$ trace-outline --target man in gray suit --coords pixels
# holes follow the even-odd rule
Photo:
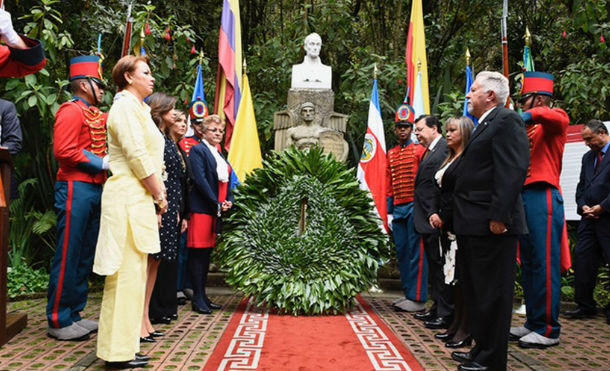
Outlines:
[[[436,172],[447,156],[448,150],[447,142],[442,135],[442,125],[436,116],[422,115],[415,122],[415,132],[419,141],[426,149],[417,170],[414,186],[414,209],[413,213],[415,229],[421,235],[427,259],[429,271],[429,280],[431,288],[431,296],[434,303],[428,312],[415,314],[416,318],[425,321],[426,328],[438,329],[447,328],[450,323],[450,318],[453,313],[453,300],[451,287],[445,284],[443,270],[444,260],[439,248],[439,229],[431,226],[428,219],[431,215],[439,212],[440,189],[436,186],[434,177]]]

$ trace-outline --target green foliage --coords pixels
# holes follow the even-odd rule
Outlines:
[[[24,264],[9,267],[7,273],[7,291],[9,299],[14,299],[20,296],[27,294],[42,292],[47,290],[49,279],[49,275],[44,268],[35,269]]]
[[[342,311],[350,304],[352,298],[376,282],[377,263],[388,256],[387,236],[379,229],[380,219],[373,213],[370,199],[365,191],[360,190],[353,169],[348,169],[318,148],[305,152],[293,148],[275,155],[264,164],[264,168],[255,170],[235,192],[235,205],[217,252],[228,283],[254,299],[260,304],[266,304],[293,314],[317,314]]]
[[[564,108],[574,117],[582,117],[587,121],[592,118],[607,117],[610,110],[610,103],[609,99],[610,93],[610,63],[604,61],[599,59],[594,55],[589,59],[585,59],[568,65],[565,70],[561,71],[560,90],[563,95],[565,103]],[[594,100],[597,104],[592,104]]]

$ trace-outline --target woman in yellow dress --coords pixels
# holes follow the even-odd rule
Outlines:
[[[145,366],[149,357],[138,354],[140,348],[139,337],[144,305],[147,262],[148,254],[158,253],[160,249],[158,226],[161,214],[167,210],[167,205],[162,178],[164,139],[151,118],[150,109],[142,100],[153,92],[154,79],[145,57],[125,56],[118,61],[112,72],[112,77],[120,92],[110,110],[108,120],[108,142],[110,171],[112,175],[105,184],[102,196],[101,220],[93,271],[98,274],[106,276],[98,331],[97,356],[106,361],[107,366],[113,368],[131,368]]]

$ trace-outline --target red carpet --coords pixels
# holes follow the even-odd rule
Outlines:
[[[236,371],[240,370],[277,371],[336,371],[423,370],[414,357],[375,313],[364,299],[358,296],[356,306],[345,315],[323,316],[297,316],[270,314],[259,310],[244,300],[240,303],[220,341],[203,369],[205,371]]]

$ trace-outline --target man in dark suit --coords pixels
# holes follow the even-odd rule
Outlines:
[[[478,118],[479,123],[462,153],[462,160],[457,171],[454,199],[454,227],[464,258],[463,284],[465,293],[465,301],[471,310],[472,335],[477,345],[469,352],[452,352],[453,359],[463,362],[457,369],[462,371],[487,370],[501,371],[506,369],[508,340],[512,308],[517,240],[519,236],[527,233],[523,204],[520,193],[526,176],[529,162],[529,144],[523,121],[516,112],[503,108],[509,93],[508,80],[499,72],[480,72],[467,95],[469,113]]]
[[[610,261],[610,157],[608,151],[610,144],[610,139],[607,127],[600,120],[591,120],[583,126],[581,133],[583,140],[591,150],[583,154],[580,177],[576,192],[577,211],[582,217],[578,229],[578,240],[574,250],[575,292],[575,301],[578,305],[577,309],[564,312],[569,318],[579,318],[593,316],[596,312],[596,304],[593,297],[593,291],[595,286],[599,264],[601,260]]]
[[[422,115],[415,122],[415,131],[419,141],[426,149],[417,170],[415,181],[413,216],[416,231],[421,235],[428,264],[429,279],[431,290],[431,294],[434,304],[427,312],[415,314],[416,319],[424,320],[426,328],[439,329],[448,327],[453,311],[453,300],[451,287],[444,283],[443,265],[444,260],[439,248],[439,242],[440,234],[438,228],[433,228],[429,222],[429,218],[432,214],[439,213],[440,189],[436,186],[434,177],[436,172],[447,156],[448,150],[447,142],[442,135],[442,125],[436,116]]]

